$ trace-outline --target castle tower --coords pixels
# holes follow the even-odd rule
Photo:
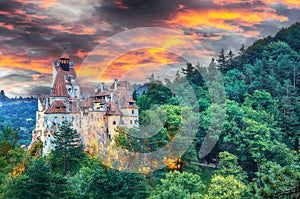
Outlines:
[[[117,78],[111,86],[105,88],[104,83],[101,83],[100,89],[86,88],[75,83],[76,76],[76,72],[74,68],[74,64],[70,62],[70,58],[65,49],[58,60],[54,60],[53,65],[53,81],[50,95],[39,98],[38,105],[36,127],[32,135],[32,144],[40,140],[43,144],[42,152],[43,156],[48,155],[54,147],[53,143],[55,131],[64,120],[68,121],[75,130],[80,133],[85,146],[85,150],[94,155],[100,154],[104,146],[108,146],[115,135],[117,126],[128,127],[126,128],[138,127],[138,108],[132,98],[133,90],[128,81],[118,81]],[[88,95],[91,89],[95,91],[92,95]]]
[[[60,64],[61,68],[65,71],[69,71],[70,67],[69,62],[70,59],[68,53],[67,54],[66,49],[64,49],[64,51],[60,58]]]

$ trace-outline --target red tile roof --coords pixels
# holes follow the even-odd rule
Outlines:
[[[132,91],[134,90],[128,81],[118,81],[117,86],[118,87],[123,87],[127,89],[125,90]],[[114,89],[114,82],[111,86],[111,89]]]
[[[110,104],[110,108],[108,114],[111,115],[121,115],[121,113],[118,108],[116,103],[113,101],[111,101]]]
[[[63,100],[55,100],[48,110],[45,111],[45,114],[62,113],[66,113],[66,102]]]
[[[56,71],[57,69],[57,74],[54,82],[52,96],[54,96],[59,97],[57,96],[69,97],[69,95],[67,91],[65,77],[64,78],[64,73],[61,71],[64,71],[60,68],[62,67],[55,67]]]
[[[116,100],[120,99],[121,104],[121,108],[132,108],[137,109],[139,108],[135,105],[134,101],[135,102],[132,98],[131,96],[125,87],[118,87],[116,93]],[[129,105],[129,102],[133,102],[134,103],[133,105]]]

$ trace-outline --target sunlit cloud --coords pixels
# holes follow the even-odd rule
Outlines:
[[[300,1],[296,0],[274,0],[276,1],[272,0],[263,0],[264,3],[269,4],[281,4],[285,5],[290,8],[299,8],[300,6]]]
[[[21,70],[33,70],[38,72],[45,73],[47,74],[52,73],[52,68],[51,66],[52,60],[44,60],[46,59],[40,60],[36,59],[36,60],[25,58],[27,57],[19,57],[3,55],[0,55],[0,68],[23,69]]]
[[[280,16],[275,13],[270,9],[266,10],[266,12],[256,12],[249,10],[245,9],[241,10],[236,10],[216,9],[214,10],[206,10],[202,11],[192,10],[181,11],[175,14],[174,19],[169,20],[167,23],[177,27],[184,26],[182,27],[197,28],[210,28],[214,27],[215,28],[222,29],[230,31],[238,31],[241,26],[252,26],[256,24],[260,23],[266,20],[272,20],[285,21],[289,19],[284,16]]]
[[[2,22],[0,22],[0,27],[4,27],[8,29],[9,30],[13,30],[14,29],[13,25],[9,24],[6,24]]]
[[[84,0],[80,1],[70,0],[61,1],[55,0],[11,0],[1,2],[0,13],[0,73],[8,75],[3,71],[8,70],[10,74],[19,69],[33,81],[39,81],[40,77],[36,74],[32,75],[25,72],[30,71],[35,71],[40,74],[51,74],[53,60],[58,59],[64,47],[66,47],[77,71],[92,77],[101,77],[108,80],[116,76],[123,78],[142,79],[152,72],[161,73],[168,71],[175,71],[182,66],[181,55],[194,64],[198,62],[206,64],[218,54],[220,48],[231,49],[240,47],[243,42],[247,46],[260,37],[274,33],[282,27],[286,27],[300,19],[296,14],[300,9],[300,1],[296,0],[263,0],[259,1],[253,0],[239,0],[183,1],[165,0],[158,3],[154,1],[137,1],[117,0],[113,1],[91,0]],[[131,37],[121,39],[119,45],[110,46],[102,41],[125,30],[141,27],[154,27],[169,28],[183,35],[181,36],[158,32],[154,34],[146,31],[142,31]],[[25,93],[25,86],[34,87],[31,83],[19,75],[13,77],[18,78],[24,82],[23,90],[13,86],[9,87],[7,78],[0,81],[0,88],[4,85],[12,93]],[[196,51],[190,50],[187,56],[186,50],[192,49],[193,42],[206,48]],[[26,88],[27,92],[38,92],[38,88],[34,91]],[[80,68],[81,64],[86,65],[86,70]],[[139,48],[142,43],[144,48]],[[102,48],[96,48],[100,44]]]
[[[132,51],[120,57],[107,67],[100,80],[106,81],[110,81],[116,78],[120,78],[126,74],[133,70],[137,71],[137,68],[139,72],[134,74],[140,77],[144,77],[148,75],[149,70],[153,71],[159,68],[167,67],[167,65],[178,64],[182,63],[183,59],[178,56],[163,49],[156,49],[150,48],[152,49],[145,49],[137,51]],[[131,81],[135,81],[132,78]]]
[[[122,1],[116,1],[114,4],[119,8],[126,10],[130,8],[129,7],[122,4]]]

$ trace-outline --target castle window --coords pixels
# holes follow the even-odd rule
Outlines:
[[[132,110],[132,114],[134,114],[134,110]]]
[[[112,121],[114,122],[111,124],[116,125],[116,121]]]
[[[131,125],[133,123],[131,119],[130,122]]]

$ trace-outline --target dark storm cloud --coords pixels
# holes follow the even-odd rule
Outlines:
[[[8,75],[4,77],[0,78],[0,81],[1,83],[6,82],[23,82],[32,81],[32,77],[28,76],[29,75],[15,74],[11,74],[9,75]]]
[[[88,52],[97,44],[96,39],[97,35],[92,35],[76,34],[70,27],[66,33],[64,30],[62,25],[58,30],[56,27],[59,23],[58,19],[50,18],[47,16],[40,15],[34,10],[40,10],[42,9],[33,4],[22,4],[18,2],[11,1],[1,2],[0,11],[0,22],[5,25],[0,28],[1,32],[0,36],[4,38],[0,40],[0,51],[4,54],[14,56],[21,56],[30,59],[46,59],[50,57],[58,57],[62,52],[64,47],[66,47],[71,55],[73,55],[74,60],[77,64],[81,64],[81,58],[74,56],[80,48],[82,52]],[[76,31],[76,25],[74,29]]]
[[[0,4],[0,10],[2,11],[6,11],[10,12],[16,10],[14,9],[22,8],[22,4],[20,2],[10,1],[1,1]]]
[[[277,13],[281,15],[286,16],[288,17],[288,21],[284,22],[283,25],[284,26],[286,27],[291,25],[295,23],[300,21],[300,18],[299,9],[293,8],[292,9],[287,7],[287,6],[279,4],[279,5],[273,7],[276,9]]]
[[[280,15],[288,17],[288,20],[283,22],[268,20],[270,21],[265,21],[259,24],[257,24],[252,27],[251,28],[259,30],[260,34],[258,35],[260,38],[263,37],[270,35],[274,36],[281,28],[286,28],[290,26],[295,23],[300,21],[299,9],[293,8],[292,9],[287,7],[286,5],[278,4],[271,7],[274,9],[275,9],[277,14]]]
[[[49,95],[51,87],[49,86],[34,86],[36,87],[31,87],[31,88],[27,90],[27,95],[29,96],[38,97],[44,95]]]
[[[98,13],[100,18],[103,17],[111,23],[117,26],[121,27],[130,28],[148,26],[161,26],[161,20],[168,19],[173,12],[178,8],[179,4],[186,4],[186,2],[182,0],[163,0],[165,1],[157,0],[122,0],[120,1],[116,1],[108,3],[106,2],[100,7],[98,8],[96,13]]]
[[[243,43],[249,47],[257,38],[276,33],[281,27],[286,27],[300,20],[299,9],[285,6],[281,4],[268,5],[256,0],[242,1],[233,3],[220,0],[211,1],[203,0],[121,0],[108,1],[102,0],[83,0],[75,2],[70,0],[60,1],[32,0],[9,0],[0,2],[0,61],[6,60],[6,63],[0,63],[4,67],[11,67],[11,70],[35,70],[42,72],[51,73],[52,60],[58,58],[65,46],[75,66],[79,66],[88,53],[98,45],[101,40],[131,28],[153,26],[175,29],[200,43],[206,49],[211,52],[219,52],[222,47],[227,51],[231,49],[237,51]],[[41,82],[41,86],[36,89],[34,85],[26,89],[26,95],[44,93],[47,89],[52,76],[47,75],[43,77],[41,73],[33,74],[13,72],[1,77],[0,84],[12,80],[19,84],[31,85],[33,81]],[[247,19],[241,22],[237,19],[218,15],[220,10],[226,13],[241,13],[241,17],[248,14],[252,14],[249,19],[254,21],[248,23]],[[261,20],[255,21],[255,14],[265,13],[268,17],[270,13],[275,14],[270,18],[266,17]],[[275,15],[286,16],[289,20],[281,21],[272,19]],[[200,21],[193,21],[195,17],[205,18],[209,23],[203,25]],[[147,57],[137,61],[144,63],[153,61],[153,59]],[[204,15],[196,15],[211,10],[215,16]],[[185,23],[180,16],[187,17],[190,23]],[[226,24],[228,28],[220,26],[220,24]],[[169,22],[174,19],[175,24]],[[258,15],[259,19],[265,16]],[[17,91],[22,93],[22,88]],[[14,59],[19,61],[14,63]]]
[[[217,55],[221,50],[223,48],[227,54],[231,49],[234,53],[235,54],[237,54],[242,45],[245,44],[246,47],[250,46],[256,39],[251,37],[240,37],[236,35],[225,35],[227,36],[223,36],[220,40],[212,41],[203,41],[203,43],[202,45],[206,50],[211,51],[216,51]]]

